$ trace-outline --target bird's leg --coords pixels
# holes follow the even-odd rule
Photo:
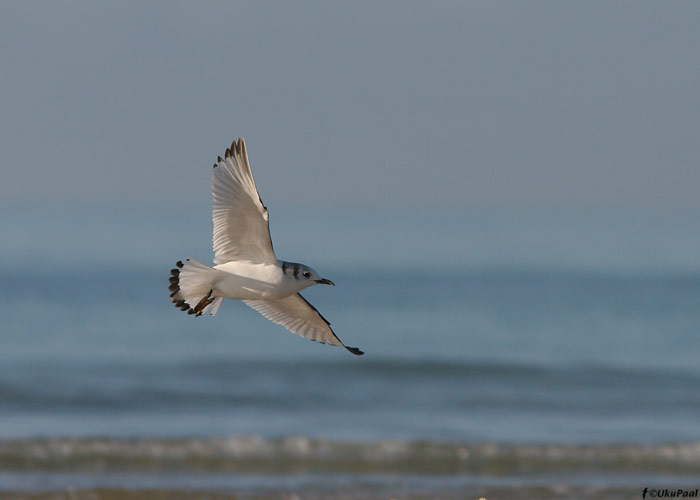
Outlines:
[[[212,290],[210,290],[206,297],[199,301],[199,303],[195,306],[194,311],[194,315],[198,316],[202,315],[204,309],[214,301],[214,298],[212,298]]]

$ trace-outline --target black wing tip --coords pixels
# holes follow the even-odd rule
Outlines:
[[[225,158],[230,158],[236,156],[240,156],[242,152],[243,143],[243,139],[239,138],[238,140],[233,140],[230,146],[226,149],[225,154]],[[222,161],[220,156],[218,161]]]
[[[346,349],[353,354],[356,355],[361,356],[359,355],[364,355],[364,352],[358,348],[345,346]]]
[[[232,142],[230,147],[226,149],[224,157],[218,156],[218,163],[214,164],[212,168],[215,168],[226,159],[232,158],[236,156],[241,156],[247,153],[245,147],[245,142],[243,138],[239,138],[239,139]]]

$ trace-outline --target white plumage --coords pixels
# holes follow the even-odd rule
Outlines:
[[[275,256],[269,230],[269,214],[260,197],[253,177],[244,140],[240,139],[232,144],[214,166],[211,182],[213,198],[213,227],[214,268],[189,257],[184,263],[179,261],[176,269],[171,270],[170,287],[172,301],[180,309],[196,316],[208,312],[216,315],[225,298],[241,300],[270,320],[305,338],[323,343],[344,347],[354,354],[364,354],[359,349],[345,346],[332,330],[328,321],[297,292],[317,284],[333,284],[308,266],[279,260]]]
[[[214,260],[215,264],[222,264],[233,261],[245,261],[258,263],[273,264],[277,262],[272,246],[269,230],[269,213],[260,198],[250,167],[244,141],[240,139],[238,143],[234,142],[223,159],[219,157],[212,174],[211,185],[213,200],[213,244],[215,256]]]

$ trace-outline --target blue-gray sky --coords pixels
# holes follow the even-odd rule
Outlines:
[[[526,209],[697,210],[700,206],[700,2],[490,2],[3,2],[0,6],[0,142],[3,180],[0,191],[3,202],[56,203],[208,203],[209,167],[235,137],[246,137],[260,193],[272,210],[291,205],[343,206],[440,207],[517,210]]]

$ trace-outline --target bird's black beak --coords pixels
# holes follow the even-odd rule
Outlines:
[[[331,280],[325,279],[316,280],[316,283],[328,285],[335,286],[335,285]]]

